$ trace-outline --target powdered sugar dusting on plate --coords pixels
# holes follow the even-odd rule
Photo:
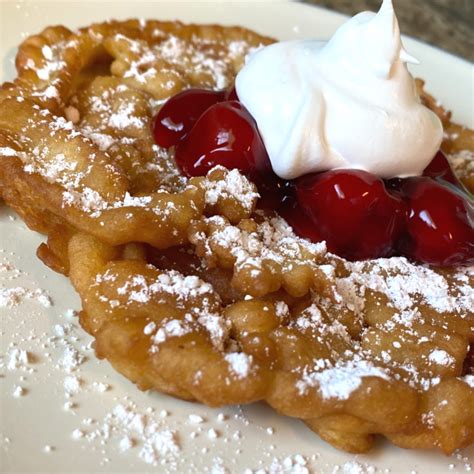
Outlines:
[[[52,306],[52,300],[45,290],[39,289],[31,290],[20,286],[8,288],[0,286],[0,308],[12,308],[16,306],[21,305],[24,301],[29,300],[33,301],[46,308]]]

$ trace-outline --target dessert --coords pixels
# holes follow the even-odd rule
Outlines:
[[[174,23],[127,21],[93,25],[74,33],[62,27],[50,28],[22,43],[17,59],[19,77],[0,90],[0,192],[6,203],[15,208],[31,228],[45,233],[49,241],[38,249],[38,256],[53,269],[68,275],[82,299],[81,325],[94,336],[96,352],[142,389],[151,389],[214,406],[264,400],[281,413],[302,419],[310,428],[336,447],[357,453],[371,448],[376,434],[381,434],[402,447],[437,448],[447,452],[472,443],[474,435],[472,352],[474,317],[472,310],[472,269],[464,267],[433,268],[399,256],[351,262],[329,252],[317,235],[310,241],[296,236],[285,220],[269,207],[287,194],[284,181],[273,175],[253,121],[230,88],[249,51],[272,41],[244,29]],[[191,92],[185,115],[171,113],[165,127],[166,143],[155,143],[152,128],[159,128],[153,117],[172,105],[165,100],[190,87],[223,90],[215,93]],[[399,207],[397,194],[380,194],[380,181],[374,180],[374,195],[384,210]],[[472,146],[472,133],[460,129],[462,142],[446,140],[447,152]],[[222,134],[215,143],[211,127],[227,121],[223,131],[246,128],[245,135]],[[447,167],[435,164],[428,170],[434,177],[451,176]],[[269,202],[258,202],[258,189],[268,191]],[[449,129],[452,125],[444,111],[434,108]],[[416,186],[405,193],[425,192],[425,187]],[[433,100],[424,93],[425,104]]]

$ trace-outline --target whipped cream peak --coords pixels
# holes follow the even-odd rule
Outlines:
[[[378,13],[362,12],[352,18],[339,28],[328,42],[312,40],[297,40],[277,43],[257,51],[248,60],[236,78],[236,88],[239,99],[255,118],[276,174],[285,179],[292,179],[308,173],[340,168],[363,169],[384,178],[420,175],[440,146],[443,130],[439,118],[420,102],[413,79],[405,63],[419,63],[403,49],[398,23],[391,0],[384,0]]]
[[[366,63],[379,77],[389,78],[393,65],[398,61],[416,64],[420,63],[403,49],[398,22],[391,0],[384,0],[378,13],[364,12],[358,14],[340,28],[330,41],[324,51],[334,58],[334,53],[341,49],[342,57],[346,57],[348,45],[351,45],[351,50],[358,55],[362,63]]]

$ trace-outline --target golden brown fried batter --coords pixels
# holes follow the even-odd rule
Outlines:
[[[243,28],[133,20],[95,24],[75,32],[62,27],[51,27],[21,44],[16,61],[18,77],[0,88],[0,196],[22,216],[28,226],[47,235],[47,242],[38,247],[38,255],[50,268],[69,276],[82,301],[81,326],[94,336],[97,356],[106,360],[143,390],[150,389],[214,406],[263,400],[284,415],[299,418],[320,437],[340,449],[356,453],[370,450],[378,434],[405,448],[436,448],[448,453],[474,442],[474,313],[472,268],[433,269],[398,257],[351,263],[326,252],[325,244],[313,244],[295,236],[283,218],[254,209],[258,197],[255,186],[237,171],[216,167],[204,177],[187,179],[180,175],[170,150],[161,149],[153,141],[152,120],[166,98],[188,87],[229,88],[249,51],[273,41]],[[417,82],[422,100],[440,116],[447,134],[443,146],[467,187],[474,191],[473,132],[451,122],[451,116]]]

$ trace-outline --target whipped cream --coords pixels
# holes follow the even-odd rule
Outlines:
[[[292,179],[308,173],[340,168],[363,169],[384,178],[420,175],[438,150],[442,140],[443,130],[438,116],[421,104],[413,79],[406,66],[406,62],[417,63],[402,47],[398,23],[391,0],[384,0],[378,13],[363,12],[355,16],[340,27],[329,42],[310,40],[299,40],[275,43],[252,54],[236,78],[236,88],[239,99],[255,119],[276,174],[285,179]]]

